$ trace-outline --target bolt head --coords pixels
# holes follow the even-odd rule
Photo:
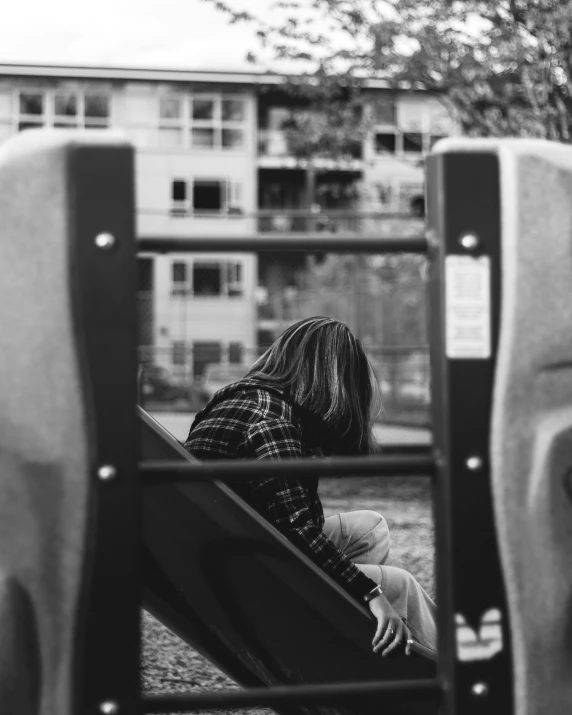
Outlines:
[[[105,701],[100,704],[99,708],[101,715],[117,715],[119,712],[119,706],[117,702],[109,700],[111,701]]]
[[[467,458],[466,463],[467,468],[471,471],[479,471],[483,466],[483,460],[478,456],[473,456]]]
[[[105,250],[109,250],[115,245],[116,239],[111,233],[105,232],[97,235],[95,239],[95,245],[99,248]]]
[[[487,684],[482,682],[478,682],[472,685],[471,691],[473,695],[478,698],[483,698],[487,696],[489,692],[489,688]]]
[[[460,237],[459,242],[462,247],[467,250],[474,250],[478,247],[480,242],[478,237],[474,234],[467,233]]]
[[[111,465],[102,465],[98,470],[97,474],[100,480],[105,481],[110,481],[116,478],[117,474],[117,471],[115,467]]]

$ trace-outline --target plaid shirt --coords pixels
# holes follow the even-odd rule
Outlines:
[[[211,402],[196,416],[184,447],[199,460],[220,459],[290,459],[304,457],[321,456],[322,452],[299,414],[277,390],[264,387],[254,381],[244,380],[218,391]],[[301,481],[278,476],[232,485],[234,490],[293,543],[353,596],[360,599],[375,586],[323,533],[324,515],[318,492],[318,479]]]

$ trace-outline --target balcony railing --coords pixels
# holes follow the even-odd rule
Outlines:
[[[330,160],[336,162],[350,162],[362,159],[363,153],[362,141],[358,139],[346,138],[341,140],[337,137],[323,135],[310,137],[303,132],[291,130],[270,129],[258,131],[258,156],[282,158],[315,159]]]
[[[388,204],[386,211],[377,211],[331,210],[313,212],[306,209],[260,209],[257,213],[257,230],[261,233],[307,233],[358,233],[384,235],[410,235],[422,229],[422,215],[425,207],[420,204],[418,211],[410,196]],[[422,187],[417,196],[422,199]]]

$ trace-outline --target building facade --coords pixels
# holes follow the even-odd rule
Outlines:
[[[423,157],[437,138],[451,134],[454,127],[440,98],[425,92],[393,91],[381,82],[371,82],[366,94],[367,132],[342,150],[330,151],[326,145],[309,150],[295,122],[307,109],[294,105],[279,76],[235,73],[14,65],[0,65],[0,143],[22,130],[38,128],[117,130],[124,132],[136,148],[136,224],[138,237],[168,238],[218,235],[245,236],[260,232],[324,230],[376,230],[375,219],[331,218],[331,212],[405,212],[414,217],[423,213]],[[165,367],[183,378],[202,375],[211,364],[247,363],[290,321],[299,315],[286,309],[296,289],[292,280],[307,258],[287,255],[237,253],[139,255],[140,340],[142,361]]]

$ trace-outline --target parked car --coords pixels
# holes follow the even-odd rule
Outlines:
[[[206,364],[204,375],[205,381],[203,386],[207,394],[209,399],[220,389],[228,385],[241,379],[248,370],[250,365],[232,363],[228,364],[216,363]]]
[[[144,364],[141,368],[141,379],[140,387],[142,396],[145,401],[174,401],[184,399],[189,400],[189,385],[187,380],[176,378],[164,367],[153,364]]]

